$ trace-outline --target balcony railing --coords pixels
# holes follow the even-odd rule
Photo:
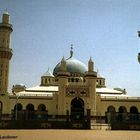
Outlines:
[[[12,52],[14,51],[10,48],[0,47],[0,51],[5,51]]]

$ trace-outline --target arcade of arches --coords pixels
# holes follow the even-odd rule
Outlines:
[[[117,112],[114,106],[110,106],[107,108],[107,112],[116,113],[114,112],[123,113],[128,113],[126,112],[133,113],[138,113],[138,111],[137,107],[133,106],[132,105],[128,111],[127,112],[127,108],[125,106],[121,106],[117,109],[119,110]]]
[[[125,106],[121,106],[119,107],[117,113],[115,108],[114,106],[110,106],[107,108],[106,117],[106,121],[107,123],[116,122],[120,122],[124,121],[124,122],[128,121],[130,122],[139,121],[139,117],[140,117],[137,107],[133,106],[130,107],[128,111],[127,108]]]
[[[34,114],[35,115],[38,117],[35,119],[46,118],[48,117],[46,116],[50,114],[49,113],[45,105],[43,104],[39,104],[37,108],[37,109],[36,111],[34,105],[30,103],[26,105],[26,109],[24,111],[23,106],[21,103],[17,103],[14,107],[14,110],[18,112],[19,114],[24,112],[28,113],[27,118],[27,119],[31,119],[34,118]],[[80,120],[84,119],[85,113],[85,105],[84,101],[80,98],[74,98],[73,100],[72,98],[71,105],[71,112],[70,117],[71,115],[71,120]],[[113,107],[115,106],[112,106],[112,105],[107,107],[106,114],[107,118],[108,118],[107,114],[109,113],[114,114],[114,113],[118,113],[127,114],[125,113],[137,114],[139,113],[137,107],[133,106],[129,107],[131,108],[126,108],[125,106],[121,106],[117,108]],[[2,102],[0,102],[0,111],[2,111]]]
[[[16,110],[21,111],[23,110],[23,107],[21,103],[17,103],[14,107],[14,110],[18,109]],[[34,105],[32,104],[27,104],[26,109],[28,111],[35,111]],[[38,109],[36,110],[41,111],[46,111],[46,106],[43,104],[39,104],[38,107]]]
[[[16,112],[18,117],[17,118],[18,119],[24,119],[28,120],[35,119],[46,119],[48,114],[48,110],[47,112],[46,107],[44,104],[39,104],[37,109],[36,111],[34,105],[30,103],[26,105],[26,109],[24,111],[23,106],[21,103],[17,103],[14,107],[14,111]],[[15,116],[14,117],[16,118]]]

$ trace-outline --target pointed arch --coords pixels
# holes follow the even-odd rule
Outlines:
[[[34,105],[30,103],[31,104],[29,104],[26,106],[26,110],[30,111],[34,111]]]
[[[124,106],[120,106],[118,110],[119,113],[126,113],[127,111],[126,107]]]
[[[15,103],[14,110],[20,111],[24,108],[23,107],[21,103],[17,103],[16,105]]]
[[[82,120],[84,117],[84,101],[80,98],[74,98],[71,102],[71,116],[72,120]]]
[[[138,112],[138,111],[137,107],[133,106],[131,107],[130,108],[130,113],[132,113],[137,114]]]
[[[115,107],[111,105],[111,107],[110,105],[107,109],[107,112],[111,112],[112,113],[116,112]]]
[[[39,104],[38,107],[38,111],[46,111],[46,106],[43,104]]]

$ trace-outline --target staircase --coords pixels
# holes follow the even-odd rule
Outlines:
[[[94,130],[111,130],[111,128],[110,124],[104,123],[96,123],[92,121],[91,122],[91,129]]]

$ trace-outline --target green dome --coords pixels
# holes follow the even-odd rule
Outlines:
[[[85,73],[87,70],[87,66],[83,63],[78,60],[73,58],[73,57],[68,58],[70,59],[65,60],[66,62],[67,72],[69,72],[71,74],[76,74],[81,75],[85,74]],[[57,74],[60,70],[60,66],[61,62],[57,64],[53,71],[53,75],[57,75]]]

